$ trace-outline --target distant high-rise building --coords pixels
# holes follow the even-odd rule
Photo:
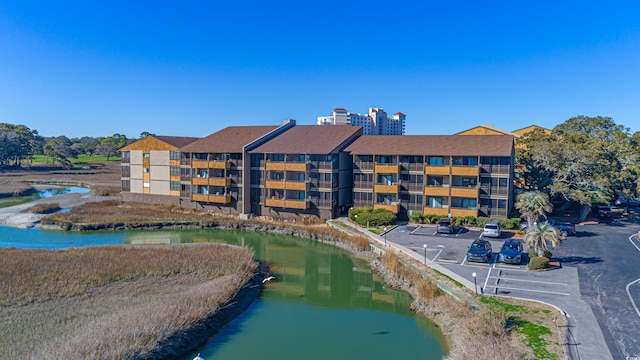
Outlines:
[[[330,116],[321,116],[317,118],[317,125],[342,125],[349,124],[355,126],[363,126],[363,135],[404,135],[405,129],[405,123],[406,115],[401,112],[396,113],[392,117],[388,117],[383,108],[369,108],[369,113],[363,115],[359,113],[350,113],[344,108],[335,108]]]

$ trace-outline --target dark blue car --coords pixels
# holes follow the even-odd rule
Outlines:
[[[519,241],[512,240],[514,241],[505,241],[500,251],[499,257],[499,261],[504,263],[515,264],[520,264],[522,260],[523,244]]]
[[[488,262],[492,254],[492,247],[490,242],[482,239],[478,239],[473,241],[467,253],[467,261],[484,262]]]

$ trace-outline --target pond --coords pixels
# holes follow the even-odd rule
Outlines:
[[[0,246],[55,249],[76,246],[116,244],[141,244],[219,242],[254,248],[256,258],[269,264],[276,279],[268,283],[259,299],[245,312],[204,345],[182,359],[191,360],[199,353],[205,359],[231,359],[254,358],[266,359],[301,358],[307,359],[350,358],[383,359],[441,359],[444,353],[444,339],[437,326],[427,319],[415,316],[408,308],[412,300],[407,293],[387,288],[365,261],[355,258],[345,251],[323,243],[295,237],[256,232],[207,230],[156,231],[119,231],[81,233],[0,227]]]
[[[54,187],[40,190],[32,194],[23,196],[16,196],[10,197],[0,198],[0,208],[8,207],[21,204],[26,203],[40,199],[47,198],[59,195],[73,193],[86,194],[82,197],[89,197],[89,188],[77,187]]]

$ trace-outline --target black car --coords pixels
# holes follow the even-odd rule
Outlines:
[[[499,255],[499,261],[504,263],[515,264],[520,264],[522,260],[523,246],[521,242],[516,240],[511,241],[505,241],[501,248]]]
[[[488,262],[491,257],[492,253],[492,246],[490,242],[486,240],[480,239],[476,239],[478,240],[474,240],[469,249],[466,257],[467,261],[484,262]]]
[[[612,211],[610,207],[606,206],[598,206],[597,211],[597,217],[600,218],[606,218],[610,219],[612,216]]]

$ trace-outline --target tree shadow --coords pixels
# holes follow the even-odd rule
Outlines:
[[[571,256],[567,256],[565,257],[554,257],[553,260],[558,261],[562,264],[567,265],[587,264],[591,264],[603,262],[603,261],[601,257],[593,257]]]

